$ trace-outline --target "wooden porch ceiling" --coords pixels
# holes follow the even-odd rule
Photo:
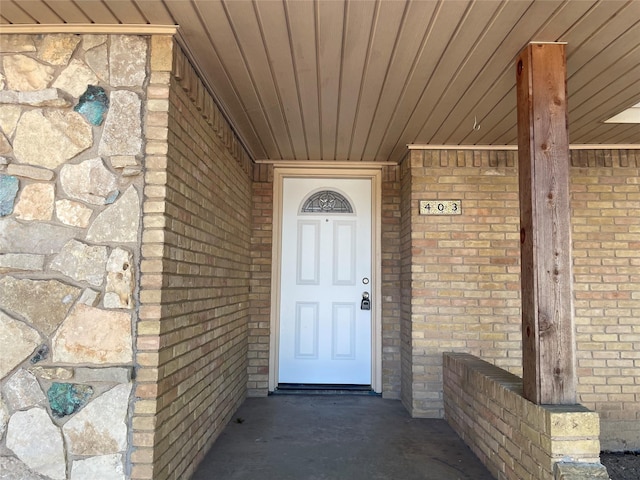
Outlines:
[[[179,25],[183,40],[254,159],[399,161],[406,152],[406,144],[509,145],[517,144],[514,59],[529,41],[567,42],[570,140],[572,144],[640,144],[640,124],[607,124],[603,121],[640,101],[640,0],[379,0],[1,0],[0,24],[136,24]]]

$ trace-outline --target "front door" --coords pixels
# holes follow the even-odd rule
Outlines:
[[[370,385],[372,368],[371,341],[372,326],[371,307],[371,209],[372,199],[371,178],[284,178],[283,193],[280,308],[279,368],[279,383],[326,384],[347,384]]]

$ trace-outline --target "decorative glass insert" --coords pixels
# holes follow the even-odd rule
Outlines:
[[[328,190],[323,190],[313,194],[302,204],[301,213],[353,213],[353,209],[349,201],[341,194],[337,192]]]

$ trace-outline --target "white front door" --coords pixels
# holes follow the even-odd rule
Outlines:
[[[371,344],[372,323],[371,310],[362,309],[363,292],[371,293],[371,212],[372,197],[371,179],[361,178],[284,178],[283,193],[280,310],[279,366],[278,383],[331,384],[349,384],[370,385],[372,365]]]

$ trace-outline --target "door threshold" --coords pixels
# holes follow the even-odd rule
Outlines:
[[[289,383],[280,383],[274,391],[268,393],[271,395],[362,395],[381,396],[373,391],[370,385],[336,384],[311,384]]]

